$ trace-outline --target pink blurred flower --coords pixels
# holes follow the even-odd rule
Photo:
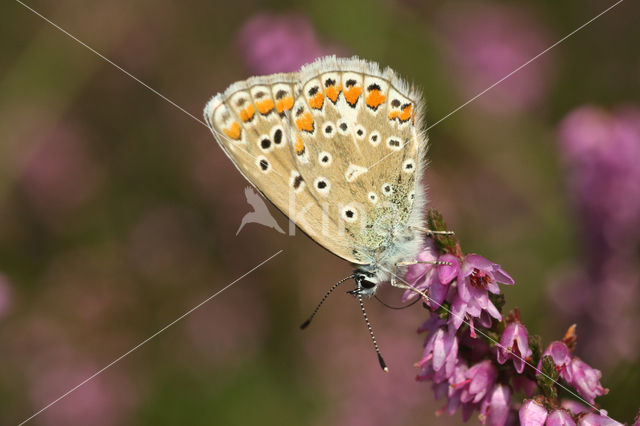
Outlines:
[[[511,391],[508,385],[496,384],[488,394],[481,404],[480,417],[482,424],[488,424],[490,426],[501,426],[505,425],[510,409],[510,405]]]
[[[438,327],[429,335],[426,342],[422,359],[416,364],[420,367],[423,368],[431,361],[434,372],[438,372],[443,368],[444,377],[449,377],[452,373],[457,361],[458,351],[458,342],[455,333],[450,333],[443,327]]]
[[[58,214],[66,213],[82,205],[93,195],[102,179],[102,171],[92,154],[86,140],[77,129],[72,126],[60,124],[42,135],[26,155],[20,175],[20,185],[30,203],[42,219],[46,221],[54,220]]]
[[[237,44],[248,67],[257,74],[266,74],[297,71],[301,65],[312,61],[318,57],[333,53],[337,53],[340,49],[328,47],[318,40],[310,23],[302,14],[284,14],[280,15],[262,12],[249,19],[239,31],[237,35]]]
[[[11,288],[8,281],[4,275],[0,274],[0,320],[8,314],[11,307],[12,301],[12,293]]]
[[[503,5],[489,5],[485,3],[480,5],[459,5],[447,8],[442,18],[445,38],[444,45],[457,79],[456,84],[466,98],[470,98],[497,82],[537,55],[549,45],[543,26],[535,20],[529,11]],[[528,110],[540,104],[548,92],[552,55],[547,54],[524,67],[479,98],[474,102],[489,111],[502,114]]]
[[[523,404],[519,411],[519,417],[521,426],[540,426],[544,425],[548,415],[547,411],[541,404],[534,400],[526,400]]]
[[[474,365],[466,371],[466,376],[468,384],[462,391],[460,398],[462,403],[471,402],[475,404],[481,402],[485,395],[492,389],[498,374],[496,369],[491,360],[485,360]]]
[[[579,418],[578,426],[622,426],[622,424],[616,421],[605,415],[598,414],[594,413],[589,413]],[[607,414],[605,412],[601,414]]]
[[[528,334],[525,326],[517,320],[507,325],[500,340],[500,344],[497,350],[497,360],[500,364],[504,364],[508,359],[512,359],[517,372],[520,373],[524,372],[525,360],[527,357],[531,356],[532,352],[528,343]]]
[[[603,247],[595,248],[604,242],[606,250],[616,246],[625,246],[628,240],[635,244],[640,238],[640,170],[637,166],[640,161],[640,109],[630,108],[613,113],[609,113],[599,108],[591,106],[585,106],[572,111],[560,124],[558,134],[562,156],[568,170],[568,180],[571,192],[592,241],[592,250],[600,252]]]
[[[563,409],[556,409],[551,412],[547,418],[545,425],[548,426],[576,426],[576,424],[569,413],[569,412]]]
[[[578,358],[574,357],[569,367],[571,379],[570,382],[585,399],[592,404],[595,402],[595,397],[607,394],[608,390],[602,387],[600,380],[602,373],[598,370],[591,367]]]
[[[571,370],[569,366],[571,362],[571,356],[568,348],[564,342],[560,341],[554,341],[544,351],[537,366],[537,370],[541,372],[542,358],[546,356],[551,356],[558,372],[559,372],[561,378],[569,382],[571,381]]]

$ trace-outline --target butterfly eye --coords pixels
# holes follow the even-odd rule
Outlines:
[[[380,143],[380,136],[379,132],[375,131],[371,133],[369,137],[369,143],[373,146],[375,147],[376,146]]]
[[[261,138],[259,144],[261,149],[265,152],[269,152],[272,147],[272,144],[270,139],[265,136]]]
[[[321,195],[325,195],[325,196],[329,193],[330,187],[330,181],[327,179],[323,177],[317,177],[314,182],[314,186]]]
[[[328,167],[332,162],[332,157],[330,153],[324,151],[319,154],[318,159],[319,163],[324,167]]]
[[[348,135],[348,125],[346,121],[345,120],[341,120],[337,122],[338,131],[343,135]]]
[[[333,123],[329,122],[326,122],[323,126],[323,132],[326,136],[331,137],[333,136],[335,128],[334,127]]]
[[[402,170],[407,173],[411,173],[414,171],[415,167],[415,161],[411,158],[404,161],[402,166]]]
[[[342,218],[346,221],[351,223],[356,221],[358,216],[357,211],[354,207],[350,206],[347,206],[343,208],[342,213]]]
[[[396,137],[391,136],[393,137],[388,138],[387,141],[387,147],[392,150],[397,151],[401,149],[402,148],[400,140]]]
[[[370,281],[364,280],[360,282],[360,286],[365,289],[370,289],[376,286],[376,284]]]
[[[271,166],[267,159],[263,156],[260,156],[256,158],[257,162],[256,164],[263,173],[267,173],[271,170]]]
[[[275,145],[280,146],[282,142],[283,138],[283,132],[281,128],[277,127],[276,126],[275,130],[272,135],[272,139]]]

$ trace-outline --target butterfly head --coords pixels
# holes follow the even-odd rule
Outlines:
[[[353,276],[356,283],[356,288],[348,293],[357,296],[361,296],[364,298],[368,298],[374,296],[379,286],[382,282],[375,272],[372,272],[364,270],[355,270]]]

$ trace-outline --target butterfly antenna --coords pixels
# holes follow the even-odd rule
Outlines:
[[[354,277],[354,275],[351,275],[339,281],[332,286],[325,294],[310,316],[300,327],[300,329],[305,329],[311,322],[325,301],[328,297],[339,285],[348,280]]]
[[[388,304],[382,300],[376,295],[373,296],[381,303],[381,304],[390,309],[396,310],[400,310],[408,308],[412,306],[420,300],[420,298],[417,298],[412,302],[406,305],[402,306],[392,306]]]
[[[358,298],[363,315],[366,324],[374,346],[378,359],[380,366],[384,372],[389,372],[385,362],[381,354],[376,340],[370,323],[366,313],[363,301],[361,295],[358,295]]]

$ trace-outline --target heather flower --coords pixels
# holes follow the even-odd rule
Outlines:
[[[538,375],[542,367],[542,359],[546,356],[551,356],[558,372],[562,378],[568,382],[571,382],[571,370],[568,365],[572,362],[569,350],[565,343],[561,341],[553,341],[546,349],[542,355],[537,366]]]
[[[8,280],[0,273],[0,319],[7,315],[10,309],[11,305],[12,294],[9,284]]]
[[[606,416],[606,412],[604,412],[605,415],[598,414],[594,413],[589,413],[579,418],[578,425],[579,426],[622,426],[622,424]]]
[[[440,327],[433,331],[428,338],[424,349],[423,358],[416,364],[421,368],[431,361],[434,372],[438,372],[444,368],[444,373],[447,378],[451,375],[456,364],[458,352],[458,342],[455,333],[451,333]]]
[[[545,425],[548,426],[577,426],[570,414],[566,410],[562,409],[556,409],[551,412],[548,416]]]
[[[544,28],[537,22],[532,14],[519,8],[483,3],[473,6],[468,4],[452,6],[445,10],[442,19],[445,48],[456,77],[456,85],[466,98],[470,98],[504,77],[545,49],[548,45]],[[478,98],[477,105],[495,113],[506,114],[530,109],[540,103],[548,91],[550,68],[552,57],[547,56],[541,61],[535,61],[508,78],[484,96]]]
[[[474,403],[479,403],[491,389],[497,377],[497,370],[490,360],[486,360],[472,366],[467,370],[465,375],[466,377],[465,383],[469,384],[462,390],[460,398],[461,402],[465,403],[470,402]]]
[[[521,426],[540,426],[544,425],[548,415],[547,411],[541,404],[534,400],[526,400],[523,404],[519,411],[519,417]]]
[[[507,326],[504,331],[500,340],[500,344],[497,351],[497,360],[500,364],[504,364],[509,359],[513,359],[514,367],[518,373],[522,373],[524,369],[525,361],[527,357],[531,356],[532,352],[528,345],[528,335],[525,326],[518,321],[514,321]]]
[[[418,263],[409,267],[405,278],[408,283],[420,291],[426,292],[430,299],[426,302],[432,309],[436,309],[440,307],[446,298],[449,288],[449,284],[457,277],[459,261],[455,256],[446,254],[438,257],[434,254],[434,250],[432,246],[427,246],[422,252],[418,254],[417,259],[422,262],[434,262],[432,263]],[[408,290],[403,293],[402,300],[405,301],[412,300],[418,296],[416,292]],[[437,265],[436,262],[447,263]]]
[[[575,387],[578,392],[592,405],[595,401],[595,397],[608,393],[608,390],[602,387],[600,380],[602,373],[598,370],[591,367],[575,356],[569,366],[570,374],[572,378],[570,384]]]
[[[280,72],[291,72],[300,68],[303,64],[311,62],[318,57],[333,53],[340,49],[331,48],[324,45],[318,40],[310,23],[304,16],[297,14],[287,14],[281,15],[266,13],[260,13],[249,19],[239,31],[237,37],[237,42],[247,64],[252,71],[258,74],[270,74]]]
[[[475,300],[483,300],[488,298],[488,291],[497,295],[500,291],[497,283],[509,285],[513,285],[515,282],[500,266],[477,254],[469,254],[464,257],[458,277],[458,293],[462,300],[468,303],[472,298]],[[481,306],[486,302],[481,302]]]
[[[506,423],[510,408],[510,402],[511,392],[509,386],[502,384],[496,384],[487,395],[487,397],[482,401],[480,412],[480,419],[483,425],[488,421],[489,425],[494,426],[502,426]]]

